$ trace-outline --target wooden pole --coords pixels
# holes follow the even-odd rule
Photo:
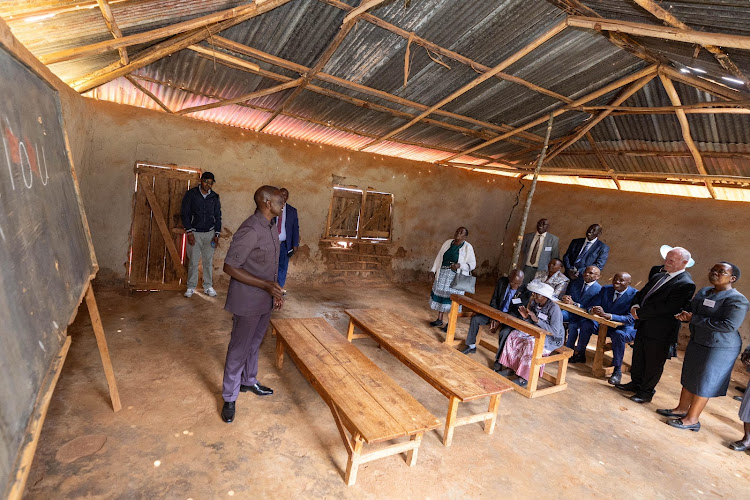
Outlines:
[[[514,247],[512,259],[508,271],[509,274],[514,269],[519,258],[521,248],[521,244],[525,231],[526,225],[540,170],[544,161],[550,138],[554,117],[554,113],[550,113],[546,131],[545,141],[536,166],[529,193],[525,202],[524,210],[518,235]]]
[[[139,90],[146,95],[165,111],[170,114],[173,113],[157,96],[144,87],[139,83],[130,75],[126,75],[125,78],[134,86]]]
[[[89,283],[86,295],[86,302],[92,324],[105,375],[108,385],[112,404],[114,412],[120,411],[122,407],[113,368],[101,319],[91,283]]]
[[[109,0],[96,0],[102,13],[105,23],[115,39],[122,38],[123,34],[117,24],[108,1]],[[129,60],[127,50],[125,47],[119,47],[118,51],[120,55],[120,60],[123,65],[129,64]]]

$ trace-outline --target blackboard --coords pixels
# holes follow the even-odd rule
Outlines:
[[[51,364],[63,345],[66,330],[96,269],[96,263],[63,128],[60,99],[56,89],[18,58],[5,46],[0,43],[0,442],[0,495],[7,490],[19,467],[17,460],[22,449],[28,442],[29,423],[35,418],[37,399]]]

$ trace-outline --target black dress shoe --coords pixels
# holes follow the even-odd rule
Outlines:
[[[641,404],[651,402],[653,396],[652,394],[644,393],[640,393],[640,392],[630,397],[631,402],[632,401]]]
[[[585,352],[577,352],[569,359],[569,363],[585,363],[586,361],[586,357]]]
[[[733,396],[733,399],[737,401],[743,401],[743,396],[742,396],[737,395]]]
[[[252,392],[259,396],[267,396],[273,394],[273,390],[256,382],[255,384],[251,385],[240,385],[240,392]]]
[[[465,354],[471,354],[476,353],[476,347],[469,347],[467,346],[466,348],[462,350],[462,353]]]
[[[729,445],[728,445],[730,449],[737,451],[745,451],[749,449],[750,449],[750,445],[745,445],[742,440],[741,440],[730,443]]]
[[[449,324],[445,324],[442,328],[439,329],[442,330],[442,331],[447,333],[448,325]]]
[[[638,392],[640,388],[636,383],[635,385],[632,381],[626,384],[615,384],[615,388],[625,391],[634,392]]]
[[[430,321],[430,326],[437,327],[444,325],[442,320],[435,320],[431,322]]]
[[[611,385],[619,385],[621,381],[622,374],[619,372],[614,372],[608,379],[608,383]]]
[[[506,368],[498,361],[495,361],[493,365],[493,369],[495,372],[499,372]]]
[[[234,419],[235,413],[235,402],[225,402],[222,409],[221,413],[221,417],[223,421],[227,423],[231,423]]]
[[[701,427],[700,421],[694,424],[684,424],[680,418],[676,418],[678,419],[668,420],[667,424],[673,427],[680,429],[690,430],[694,432],[698,432]]]
[[[514,374],[515,373],[514,370],[509,368],[505,368],[497,372],[499,374],[505,377],[508,377]]]
[[[688,414],[686,413],[676,413],[671,409],[657,409],[656,412],[661,415],[663,416],[670,417],[676,417],[680,418],[684,417]]]

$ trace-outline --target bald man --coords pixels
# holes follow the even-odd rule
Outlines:
[[[255,192],[254,199],[256,206],[255,212],[241,224],[235,233],[226,256],[223,271],[231,277],[225,309],[233,314],[233,326],[226,358],[223,382],[223,398],[225,402],[221,414],[222,419],[229,424],[235,419],[235,402],[240,392],[251,392],[259,396],[267,396],[274,393],[271,389],[260,384],[257,379],[259,348],[269,323],[272,310],[280,309],[283,304],[283,291],[277,280],[280,247],[277,228],[272,220],[281,214],[284,199],[279,189],[271,186],[263,186]]]

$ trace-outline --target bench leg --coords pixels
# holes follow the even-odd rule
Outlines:
[[[353,319],[350,318],[349,325],[348,323],[347,337],[348,342],[352,342],[355,327]]]
[[[415,447],[407,452],[407,462],[408,466],[412,467],[416,465],[418,453],[418,448],[421,443],[422,438],[424,433],[420,432],[418,434],[412,435],[410,441],[415,442]]]
[[[489,434],[493,433],[496,422],[500,399],[500,394],[495,394],[490,397],[490,401],[489,405],[488,412],[492,414],[492,418],[485,420],[484,427],[485,433]]]
[[[456,419],[457,415],[458,405],[460,401],[457,397],[451,396],[449,401],[449,405],[444,434],[444,446],[449,447],[451,444],[455,427]]]
[[[543,337],[539,339],[535,339],[533,351],[530,368],[530,372],[527,386],[527,390],[531,393],[537,390],[537,388],[541,363],[545,339]]]
[[[602,323],[599,327],[596,349],[592,366],[592,372],[594,376],[601,377],[605,375],[604,362],[604,350],[606,342],[607,326]]]
[[[358,459],[360,458],[363,446],[363,441],[361,436],[358,433],[354,438],[354,445],[348,459],[345,477],[345,481],[348,486],[355,484],[359,463]]]
[[[276,368],[281,369],[283,365],[283,361],[284,347],[283,342],[280,335],[276,335]],[[274,327],[273,332],[276,331]]]
[[[455,331],[457,323],[459,306],[456,302],[452,302],[451,308],[449,314],[448,324],[445,343],[449,345],[453,345],[454,341]]]
[[[558,371],[556,379],[555,385],[561,385],[566,383],[566,376],[569,358],[565,358],[560,360],[558,364]]]

